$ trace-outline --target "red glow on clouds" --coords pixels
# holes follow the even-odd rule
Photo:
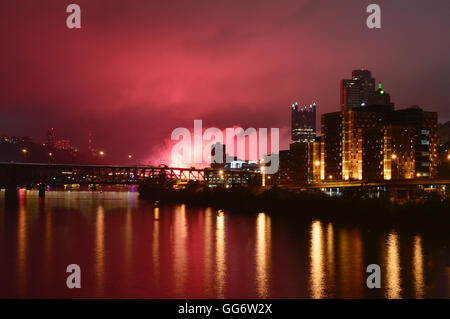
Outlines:
[[[173,167],[188,168],[193,166],[199,168],[210,167],[210,161],[202,161],[202,163],[186,162],[180,157],[172,158],[172,149],[179,141],[177,140],[173,141],[170,139],[166,139],[162,147],[152,154],[150,154],[146,159],[146,164],[156,165],[163,164]],[[194,143],[194,131],[192,128],[188,130],[191,132],[191,154],[197,153],[202,154],[207,147],[207,146],[212,141],[204,140],[201,145]],[[239,159],[256,161],[260,159],[251,157],[251,152],[249,148],[249,138],[245,137],[245,150],[246,156]],[[281,140],[289,140],[290,136],[290,129],[285,127],[280,129],[279,135]],[[271,139],[270,128],[268,128],[267,145],[267,153],[270,153],[272,149],[271,144]],[[229,148],[226,153],[231,156],[237,156],[237,141],[235,138],[235,145],[233,154],[230,154]],[[222,132],[224,143],[226,140],[226,131],[225,128]],[[259,146],[256,151],[259,155]],[[204,133],[206,128],[202,128]],[[258,127],[254,129],[258,131]],[[232,127],[237,129],[237,126]],[[259,142],[259,135],[258,140]]]
[[[48,129],[53,126],[59,135],[70,139],[82,149],[87,147],[88,133],[92,131],[95,145],[118,160],[132,153],[138,161],[166,162],[171,131],[177,127],[191,127],[194,119],[202,119],[205,127],[278,127],[288,131],[290,124],[290,105],[296,101],[307,104],[317,102],[319,124],[321,113],[339,110],[339,80],[348,77],[353,69],[363,67],[372,71],[375,78],[381,81],[398,108],[407,107],[415,104],[440,113],[440,121],[449,120],[450,94],[448,90],[450,42],[442,39],[442,31],[450,28],[446,13],[450,9],[448,0],[433,0],[433,10],[429,10],[427,1],[408,1],[408,15],[401,1],[380,1],[383,9],[383,27],[378,31],[368,30],[365,25],[367,1],[329,0],[287,0],[280,3],[271,0],[229,1],[175,1],[111,0],[106,2],[77,0],[82,10],[82,29],[69,31],[65,25],[67,1],[51,0],[47,1],[0,1],[0,36],[3,44],[0,53],[0,76],[1,98],[0,134],[30,136],[43,140]],[[281,149],[288,147],[289,134],[282,134]]]

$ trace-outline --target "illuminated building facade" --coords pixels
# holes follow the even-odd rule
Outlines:
[[[291,112],[291,143],[307,143],[315,141],[316,133],[316,103],[311,104],[307,106],[300,107],[297,102],[292,105]]]
[[[377,116],[375,112],[347,110],[346,111],[330,113],[322,115],[322,127],[323,159],[323,172],[321,175],[321,179],[338,180],[361,180],[363,177],[363,132],[367,129],[376,127],[377,123]]]
[[[312,168],[312,180],[311,182],[315,184],[319,183],[322,180],[323,172],[322,148],[321,137],[317,137],[314,143],[312,143],[312,158],[310,163],[309,164]]]
[[[392,122],[399,125],[409,126],[415,130],[414,143],[415,169],[416,177],[433,177],[437,175],[438,155],[438,114],[435,112],[427,112],[416,106],[414,106],[409,108],[395,111],[393,117]]]
[[[320,139],[315,140],[315,141],[307,143],[300,143],[290,144],[290,150],[280,151],[280,164],[278,174],[278,184],[288,184],[305,185],[315,183],[319,183],[321,179],[321,144]]]
[[[345,79],[341,81],[341,111],[350,110],[356,107],[363,107],[367,105],[369,97],[375,92],[375,79],[371,77],[371,72],[367,70],[353,70],[351,79]]]
[[[382,89],[380,84],[379,89],[367,100],[369,104],[363,107],[356,107],[352,109],[322,115],[322,157],[323,172],[321,176],[321,180],[377,180],[406,179],[435,176],[438,159],[437,148],[438,139],[437,128],[437,112],[426,112],[417,107],[394,111],[394,105],[391,101],[388,93]]]
[[[415,175],[415,163],[414,148],[415,130],[407,126],[401,126],[389,125],[365,130],[363,134],[363,179],[369,181],[399,179],[412,179]]]
[[[342,171],[342,178],[345,180],[362,180],[363,176],[363,169],[362,165],[363,161],[363,131],[376,126],[376,114],[373,112],[365,112],[348,110],[342,112]]]

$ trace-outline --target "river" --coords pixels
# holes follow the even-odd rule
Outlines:
[[[361,227],[341,221],[337,223],[318,219],[294,219],[283,216],[282,211],[269,214],[265,212],[243,213],[179,205],[162,205],[147,201],[139,200],[137,192],[48,191],[45,200],[40,200],[36,191],[20,190],[17,208],[5,210],[4,205],[4,191],[0,193],[0,298],[428,298],[433,297],[446,298],[450,296],[450,269],[447,256],[450,236],[431,233],[422,233],[409,229],[373,228]],[[368,289],[366,285],[366,267],[370,264],[379,264],[381,268],[381,289]],[[68,289],[66,285],[66,267],[71,264],[78,264],[81,270],[81,289]],[[303,214],[300,207],[297,214]]]

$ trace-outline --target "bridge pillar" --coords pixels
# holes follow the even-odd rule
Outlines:
[[[5,191],[5,206],[9,207],[18,205],[17,177],[16,174],[16,168],[14,164],[8,166],[5,180],[6,184]]]
[[[46,186],[45,184],[41,183],[39,185],[39,189],[38,194],[39,198],[45,198]]]

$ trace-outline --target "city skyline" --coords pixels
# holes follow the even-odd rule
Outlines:
[[[408,107],[397,107],[391,100],[390,94],[383,88],[381,82],[378,83],[378,90],[375,90],[374,85],[367,91],[363,86],[361,90],[357,86],[361,78],[361,74],[371,77],[371,70],[352,70],[353,80],[343,79],[340,81],[341,85],[340,90],[341,101],[340,110],[334,110],[330,113],[341,112],[349,110],[363,110],[377,106],[388,107],[392,111],[406,111],[412,109],[422,109],[416,105],[412,105]],[[319,113],[319,117],[315,116],[318,108],[316,102],[303,105],[296,101],[290,108],[290,128],[284,128],[281,138],[285,140],[280,143],[285,145],[287,135],[289,139],[288,147],[281,148],[280,150],[288,149],[294,143],[314,142],[315,139],[321,137],[323,115],[327,115],[328,113]],[[91,131],[88,132],[87,144],[82,143],[81,147],[72,143],[72,137],[66,137],[56,136],[54,126],[46,131],[45,138],[41,139],[32,136],[20,135],[7,135],[0,133],[0,137],[6,140],[24,140],[41,144],[45,147],[69,151],[86,151],[97,154],[100,152],[104,153],[104,148],[98,145],[93,146],[93,135]],[[344,96],[348,96],[346,84],[350,82],[350,89],[354,89],[353,97],[344,103]],[[375,84],[375,79],[370,77],[371,84]],[[436,124],[446,124],[443,122],[439,121],[439,116]],[[135,157],[127,153],[128,158]],[[361,93],[356,93],[359,89]],[[433,112],[433,110],[425,110]]]

